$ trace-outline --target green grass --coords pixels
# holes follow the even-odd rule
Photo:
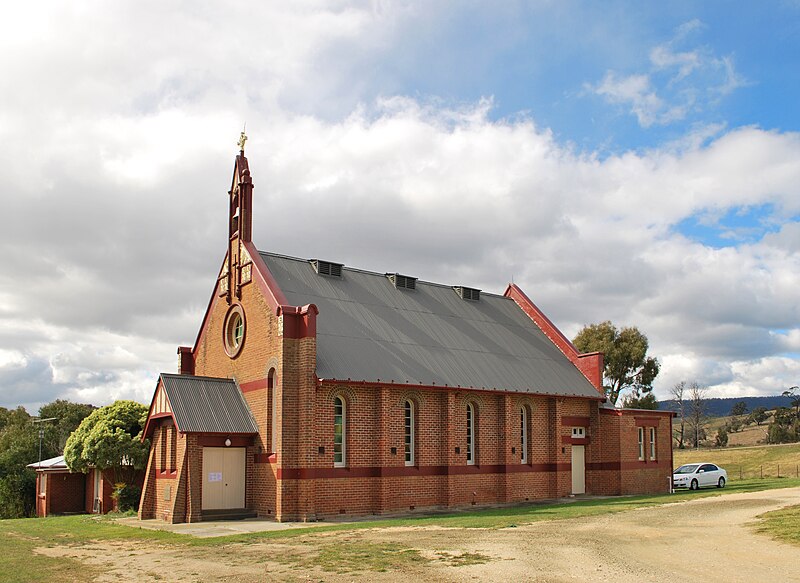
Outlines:
[[[215,547],[218,551],[235,552],[235,544],[250,544],[268,540],[279,543],[283,540],[309,546],[306,553],[286,553],[283,561],[298,568],[312,565],[341,572],[360,570],[378,571],[404,569],[426,560],[415,550],[391,544],[375,544],[353,539],[343,546],[339,537],[330,539],[319,535],[338,531],[356,533],[362,529],[376,529],[401,526],[434,526],[446,528],[508,528],[539,521],[588,517],[704,497],[718,496],[736,492],[750,492],[776,488],[800,486],[800,480],[788,478],[767,478],[737,481],[733,479],[724,490],[713,489],[672,494],[595,499],[555,504],[533,504],[453,513],[444,515],[420,516],[336,524],[331,526],[272,531],[203,539],[169,532],[136,528],[118,524],[109,519],[85,515],[39,519],[0,520],[0,539],[4,541],[3,551],[0,555],[0,570],[4,581],[10,582],[91,580],[99,570],[70,557],[53,558],[34,552],[36,548],[52,546],[78,546],[99,540],[112,541],[150,542],[160,546],[200,550],[204,547]],[[456,566],[485,562],[486,556],[469,554],[438,557],[446,564]],[[790,518],[780,516],[779,521],[786,523]]]
[[[771,536],[784,542],[800,546],[800,505],[797,505],[759,515],[761,521],[756,527],[757,531]]]
[[[706,461],[716,463],[727,470],[730,481],[738,480],[740,469],[743,478],[756,478],[761,475],[762,467],[764,476],[776,476],[779,468],[782,476],[796,477],[800,469],[800,443],[793,444],[732,448],[689,450],[674,450],[674,467],[687,463]]]

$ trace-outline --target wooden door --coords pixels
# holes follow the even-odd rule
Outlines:
[[[581,445],[572,445],[572,494],[585,494],[585,446]]]
[[[203,510],[245,508],[245,448],[228,448],[207,447],[203,449],[203,475],[202,506]]]
[[[223,482],[224,486],[223,495],[223,508],[245,508],[245,479],[246,465],[245,448],[228,448],[224,450]]]

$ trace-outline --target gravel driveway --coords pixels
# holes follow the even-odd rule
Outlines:
[[[800,487],[698,499],[602,516],[535,523],[501,530],[424,527],[398,527],[311,534],[284,540],[187,549],[145,543],[103,542],[81,546],[53,546],[36,550],[52,556],[68,556],[81,560],[102,572],[97,581],[403,581],[498,581],[505,582],[528,581],[557,582],[577,581],[652,582],[700,581],[705,582],[800,582],[800,547],[779,543],[751,528],[758,514],[800,502]],[[383,571],[351,565],[344,573],[321,568],[321,553],[336,552],[337,548],[374,548],[387,545],[419,554],[420,559],[397,569]]]

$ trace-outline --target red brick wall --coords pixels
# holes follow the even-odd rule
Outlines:
[[[86,475],[79,473],[56,473],[48,475],[47,494],[49,498],[49,514],[72,513],[78,513],[83,511],[83,494],[85,487]]]
[[[84,511],[84,492],[86,475],[79,473],[64,472],[46,472],[46,490],[44,494],[39,494],[43,472],[37,472],[36,492],[36,514],[40,517],[45,517],[53,514],[78,513]]]
[[[628,494],[660,493],[669,492],[672,465],[671,434],[671,413],[655,411],[603,411],[600,415],[600,424],[603,436],[604,454],[599,461],[607,467],[618,467],[618,471],[607,471],[608,476],[599,483],[601,491],[611,495]],[[656,428],[656,460],[650,460],[650,427]],[[644,460],[639,460],[638,427],[644,428]]]

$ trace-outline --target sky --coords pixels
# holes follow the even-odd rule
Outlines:
[[[512,280],[571,338],[585,325],[606,320],[642,330],[661,366],[654,393],[664,399],[679,380],[701,382],[714,397],[772,395],[800,383],[800,230],[800,2],[577,2],[309,1],[261,3],[52,1],[6,5],[0,25],[0,406],[29,408],[60,398],[103,405],[123,397],[149,403],[159,372],[176,372],[176,346],[193,344],[226,249],[227,195],[239,134],[246,123],[248,156],[255,186],[253,238],[259,249],[501,293]]]

